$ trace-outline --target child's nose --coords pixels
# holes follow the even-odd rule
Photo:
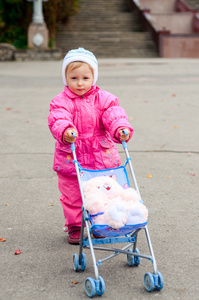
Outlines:
[[[79,80],[78,83],[79,86],[83,85],[82,84],[82,80]]]

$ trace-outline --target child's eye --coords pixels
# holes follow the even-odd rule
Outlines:
[[[71,78],[75,80],[76,78],[77,77],[73,77]]]
[[[89,78],[88,77],[84,77],[84,80],[88,80]]]

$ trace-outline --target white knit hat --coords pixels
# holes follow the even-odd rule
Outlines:
[[[65,73],[66,68],[71,62],[80,61],[84,62],[88,64],[92,67],[94,74],[94,78],[93,83],[92,85],[96,84],[98,77],[98,63],[96,58],[93,53],[83,48],[79,48],[70,51],[67,53],[63,61],[62,70],[62,76],[64,85],[68,86],[67,85]]]

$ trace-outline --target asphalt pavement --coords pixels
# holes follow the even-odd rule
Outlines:
[[[130,122],[136,131],[128,146],[138,184],[143,200],[149,211],[149,220],[148,227],[158,268],[164,279],[164,288],[160,291],[147,292],[144,287],[143,280],[144,273],[153,271],[151,262],[142,258],[140,267],[128,267],[126,255],[120,255],[111,260],[104,262],[99,268],[99,274],[104,278],[106,289],[102,299],[167,300],[178,300],[199,300],[199,241],[198,237],[199,227],[199,181],[199,59],[161,59],[99,59],[99,75],[98,86],[116,95],[127,112]],[[0,69],[0,239],[6,239],[0,242],[0,300],[7,300],[87,299],[83,283],[87,277],[95,278],[90,250],[86,250],[87,264],[86,270],[77,272],[73,271],[73,253],[78,253],[79,247],[67,244],[67,233],[63,232],[64,220],[57,184],[57,176],[52,169],[54,146],[54,141],[48,128],[47,119],[51,99],[63,90],[61,74],[62,61],[36,62],[0,62]],[[142,230],[139,235],[138,244],[139,250],[148,253],[146,238]],[[96,259],[104,257],[103,251],[97,251]],[[126,160],[123,150],[120,146],[121,159]],[[21,253],[17,255],[15,253],[19,248]]]

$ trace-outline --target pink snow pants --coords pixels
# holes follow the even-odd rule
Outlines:
[[[81,228],[82,212],[82,200],[79,187],[77,176],[65,176],[58,174],[58,186],[61,193],[61,195],[60,200],[62,205],[65,218],[66,221],[65,226],[69,227],[74,226],[80,226]]]

